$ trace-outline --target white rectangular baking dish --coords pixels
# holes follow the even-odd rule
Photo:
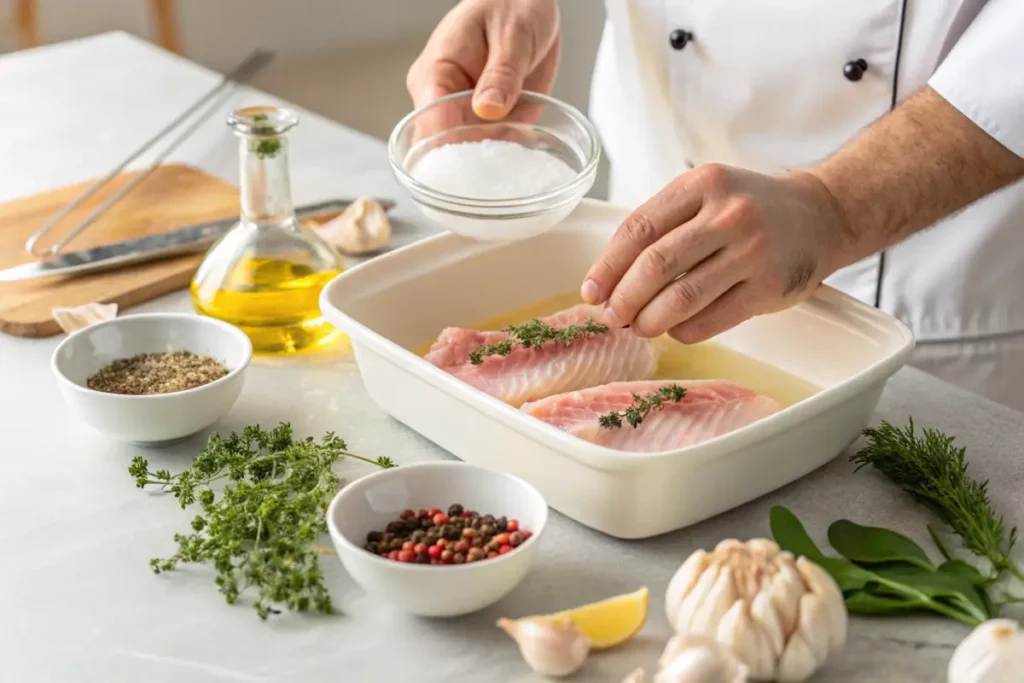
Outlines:
[[[716,338],[716,342],[823,387],[821,392],[751,426],[695,446],[667,453],[641,454],[619,452],[579,440],[461,382],[408,350],[434,339],[444,327],[468,325],[551,296],[573,291],[627,211],[601,202],[586,200],[554,231],[513,243],[484,243],[446,233],[377,257],[338,276],[321,294],[322,314],[351,337],[358,365],[370,396],[390,414],[462,460],[517,475],[537,486],[553,508],[583,524],[619,538],[643,538],[686,527],[783,486],[831,460],[853,442],[867,424],[888,378],[903,366],[915,343],[909,330],[895,318],[824,286],[807,302],[780,313],[757,317]]]

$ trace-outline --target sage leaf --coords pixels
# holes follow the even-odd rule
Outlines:
[[[851,561],[870,564],[899,561],[908,563],[927,570],[935,569],[924,550],[910,539],[889,529],[865,526],[844,519],[835,522],[829,527],[828,536],[831,546],[842,555]]]
[[[928,609],[922,601],[914,597],[882,595],[869,590],[862,589],[853,592],[845,598],[845,603],[849,612],[854,613],[873,615],[888,615],[918,612]]]
[[[874,577],[870,572],[845,559],[828,557],[818,548],[794,513],[782,506],[773,506],[770,510],[770,526],[774,540],[781,548],[798,556],[803,556],[819,565],[833,577],[842,592],[854,591],[864,587]]]
[[[968,563],[958,559],[951,559],[938,567],[938,571],[948,573],[955,574],[964,578],[971,582],[973,586],[981,587],[985,587],[992,584],[994,580],[991,576],[985,575],[976,568]]]
[[[944,602],[952,605],[978,622],[983,621],[991,616],[988,608],[972,582],[954,571],[939,572],[925,569],[907,564],[878,567],[873,573],[888,587],[912,595],[920,595],[932,609],[935,602]]]

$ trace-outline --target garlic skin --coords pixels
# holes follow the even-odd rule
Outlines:
[[[373,199],[359,198],[347,207],[341,214],[320,226],[319,233],[343,253],[349,255],[362,255],[381,250],[389,242],[392,232],[390,223],[383,207]]]
[[[1011,619],[990,619],[977,626],[956,648],[949,663],[947,673],[948,683],[1018,683],[1024,676],[1024,635],[1017,622]]]
[[[678,635],[709,637],[732,651],[748,670],[746,675],[753,680],[774,680],[784,683],[794,683],[805,680],[824,664],[828,657],[842,649],[846,639],[848,617],[841,590],[828,573],[804,557],[796,558],[768,539],[753,539],[744,543],[734,539],[721,541],[711,553],[700,549],[689,556],[671,579],[667,590],[666,605],[668,620]]]
[[[582,667],[589,655],[590,645],[585,635],[568,620],[547,619],[538,617],[529,617],[515,620],[503,618],[497,621],[497,626],[501,628],[515,640],[525,661],[537,673],[551,677],[562,677],[570,675]]]
[[[118,311],[117,303],[105,304],[92,302],[73,307],[56,307],[51,310],[51,316],[61,329],[67,334],[71,333],[97,323],[114,319]]]

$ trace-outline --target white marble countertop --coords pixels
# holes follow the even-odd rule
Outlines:
[[[60,338],[35,340],[0,336],[0,613],[0,680],[15,682],[206,682],[534,681],[509,638],[492,626],[496,617],[548,612],[648,585],[651,591],[651,613],[643,632],[626,646],[592,658],[576,680],[617,682],[637,665],[651,670],[669,632],[662,605],[666,581],[687,553],[729,537],[767,535],[767,507],[779,501],[795,511],[820,541],[829,522],[841,516],[896,527],[922,540],[926,514],[890,485],[870,472],[855,473],[844,457],[780,491],[687,530],[636,543],[613,540],[555,514],[531,574],[510,596],[494,607],[469,617],[441,621],[410,618],[363,594],[331,556],[322,562],[338,614],[329,617],[284,615],[263,623],[247,605],[225,605],[206,568],[194,567],[157,577],[148,570],[148,559],[172,553],[172,534],[186,528],[190,518],[172,499],[137,490],[126,470],[131,457],[143,453],[154,465],[180,471],[206,440],[203,434],[164,450],[149,450],[108,441],[77,422],[65,409],[49,369],[49,358]],[[109,35],[0,58],[0,201],[101,175],[217,79],[216,75],[122,34]],[[318,436],[333,429],[364,455],[389,455],[400,463],[450,456],[388,417],[367,396],[351,358],[254,363],[240,402],[216,428],[223,433],[253,423],[291,422],[299,434]],[[918,423],[954,433],[968,449],[974,475],[992,479],[992,496],[1010,521],[1024,518],[1024,469],[1019,456],[1024,430],[1020,415],[907,369],[896,376],[883,396],[877,417],[902,422],[911,413]],[[427,234],[396,189],[381,143],[301,110],[291,158],[294,201],[304,203],[336,196],[392,196],[398,198],[396,245]],[[847,649],[813,680],[944,682],[947,659],[967,629],[951,622],[925,618],[853,620]],[[234,140],[215,119],[173,156],[234,182],[237,175]],[[189,310],[186,296],[177,293],[133,310]],[[247,102],[274,100],[245,89],[223,111]]]

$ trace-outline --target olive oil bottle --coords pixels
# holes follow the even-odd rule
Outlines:
[[[191,283],[191,297],[195,311],[236,325],[250,337],[256,353],[281,355],[316,349],[341,340],[342,334],[321,317],[318,298],[324,285],[343,270],[343,261],[333,247],[297,220],[291,198],[288,162],[288,133],[299,123],[296,115],[289,110],[272,107],[249,107],[235,111],[227,121],[239,138],[241,203],[239,223],[210,249]]]

